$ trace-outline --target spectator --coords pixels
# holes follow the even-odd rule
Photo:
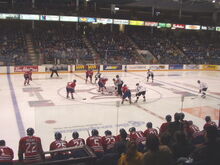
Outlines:
[[[168,131],[171,135],[173,138],[175,133],[177,131],[183,131],[183,125],[180,121],[180,117],[179,113],[175,113],[174,116],[174,122],[171,122],[168,127]]]
[[[176,160],[181,157],[188,157],[189,155],[194,149],[193,145],[188,142],[184,133],[185,132],[178,131],[177,132],[176,131],[174,135],[175,137],[175,142],[172,147],[173,152],[174,156],[174,157]]]
[[[118,165],[141,165],[142,161],[143,155],[142,153],[137,151],[137,146],[135,142],[129,142],[127,147],[127,151],[126,154],[122,154],[118,162]]]
[[[206,128],[206,132],[205,136],[206,138],[206,142],[201,146],[196,148],[196,149],[191,155],[194,161],[194,164],[199,165],[218,165],[220,161],[220,143],[217,134],[217,128],[214,126],[210,126]]]
[[[207,127],[211,126],[215,126],[217,129],[217,127],[216,123],[212,121],[210,116],[206,116],[205,119],[206,122],[204,126],[203,127],[204,131],[205,129],[206,131]]]
[[[174,162],[172,157],[172,153],[170,149],[166,146],[161,145],[159,144],[159,140],[157,136],[153,134],[152,133],[149,137],[147,142],[146,145],[149,150],[145,154],[144,152],[143,161],[143,165],[171,165],[175,164],[172,162]]]
[[[171,122],[172,118],[172,116],[170,115],[166,115],[165,120],[166,118],[166,122],[164,123],[160,126],[159,135],[161,135],[166,132],[170,122]]]

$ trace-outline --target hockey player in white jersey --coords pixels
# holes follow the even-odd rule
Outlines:
[[[202,83],[199,79],[197,82],[200,86],[199,87],[199,93],[203,94],[200,96],[203,98],[207,97],[206,96],[206,92],[208,88],[207,84],[203,82]]]
[[[148,83],[150,76],[152,80],[152,83],[154,79],[154,75],[153,71],[152,71],[149,69],[148,68],[147,75],[147,81]]]
[[[135,103],[137,103],[140,96],[142,95],[144,100],[142,101],[146,101],[145,94],[146,96],[146,88],[142,86],[138,83],[136,85],[136,95],[137,99],[136,99]]]

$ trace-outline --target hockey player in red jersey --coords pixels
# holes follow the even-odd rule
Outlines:
[[[53,141],[50,145],[50,151],[54,150],[67,148],[67,141],[63,140],[62,139],[62,134],[60,132],[56,132],[55,135],[55,141]],[[60,151],[61,152],[56,152],[51,154],[52,159],[55,160],[60,160],[68,158],[68,152]]]
[[[148,139],[149,135],[153,134],[157,136],[158,136],[158,131],[151,126],[153,126],[151,122],[149,122],[146,124],[147,128],[144,132],[144,136],[146,137],[146,142]]]
[[[160,135],[164,134],[167,130],[170,123],[172,119],[172,116],[170,115],[166,115],[165,119],[166,117],[166,122],[161,124],[163,125],[160,126],[159,132],[159,136]]]
[[[124,86],[122,88],[122,94],[123,92],[122,96],[122,100],[121,104],[123,104],[125,99],[128,97],[130,105],[132,103],[131,100],[131,92],[129,88],[128,88],[126,84],[124,84]]]
[[[104,152],[102,137],[100,136],[99,135],[98,130],[94,129],[92,131],[92,136],[88,137],[86,141],[86,143],[94,152],[98,158],[101,158],[103,156]]]
[[[92,83],[92,79],[93,73],[92,69],[88,70],[86,72],[86,84],[88,80],[88,77],[90,79],[90,83]]]
[[[33,136],[34,132],[34,129],[32,128],[28,128],[27,131],[27,136],[24,137],[20,139],[19,144],[19,148],[18,153],[19,161],[30,162],[35,162],[42,161],[44,158],[43,151],[41,143],[41,139],[39,137]],[[23,155],[24,153],[24,157],[23,159]]]
[[[67,95],[66,98],[69,98],[69,92],[71,94],[71,98],[74,99],[73,93],[75,93],[76,80],[73,80],[73,82],[68,82],[66,88]]]
[[[73,139],[69,141],[68,146],[69,147],[77,147],[84,146],[85,144],[85,140],[83,138],[79,138],[79,133],[77,132],[73,132],[72,135]],[[76,149],[71,151],[72,155],[72,157],[76,158],[86,156],[86,154],[84,150],[80,149]]]
[[[14,154],[12,149],[6,146],[5,140],[0,140],[0,164],[3,165],[13,165],[13,162],[12,161],[14,157]]]
[[[28,82],[32,81],[32,69],[30,69],[30,70],[25,72],[24,75],[24,80],[25,78],[24,83],[25,87],[26,85],[30,85],[30,83]]]
[[[137,145],[138,149],[138,151],[143,152],[145,143],[146,143],[146,138],[144,137],[144,133],[141,131],[136,131],[136,128],[135,127],[131,127],[129,130],[130,134],[130,141],[135,141]]]
[[[212,126],[216,127],[217,129],[217,127],[216,123],[212,121],[210,116],[206,116],[205,119],[206,122],[204,126],[203,127],[204,131],[205,129],[206,131],[207,127]]]
[[[104,90],[106,90],[106,85],[105,87],[107,80],[108,82],[108,79],[104,77],[100,77],[98,82],[99,88],[99,90],[98,91],[102,93],[103,94],[104,94]]]
[[[102,138],[104,149],[106,153],[110,153],[114,151],[114,145],[116,142],[116,137],[112,135],[112,132],[108,130],[105,131],[105,136],[102,137]]]

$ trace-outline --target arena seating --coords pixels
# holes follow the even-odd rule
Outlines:
[[[37,29],[37,30],[33,32],[33,36],[35,44],[35,47],[43,57],[43,63],[55,63],[55,61],[59,60],[59,62],[64,64],[81,63],[87,62],[89,63],[93,63],[93,57],[91,53],[86,46],[82,39],[82,34],[80,31],[76,32],[72,26],[72,28],[68,27],[62,27],[62,29],[58,26],[54,26],[57,28],[51,28],[47,26],[46,27]]]
[[[6,24],[2,23],[0,29],[1,33],[0,34],[0,61],[3,62],[4,65],[24,65],[31,64],[29,60],[28,60],[26,44],[25,39],[25,35],[21,28],[16,27],[18,26],[9,26],[11,25],[10,23],[8,28],[8,23]]]
[[[105,27],[100,27],[90,31],[89,32],[87,36],[90,41],[91,41],[94,48],[100,55],[101,59],[103,63],[114,64],[121,64],[123,60],[123,64],[128,64],[133,63],[131,64],[138,63],[138,62],[135,56],[136,52],[135,54],[134,48],[130,42],[129,43],[129,39],[127,35],[121,32],[111,32],[109,26]]]

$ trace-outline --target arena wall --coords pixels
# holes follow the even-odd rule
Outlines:
[[[186,64],[188,65],[176,64],[170,65],[166,64],[162,64],[144,65],[98,65],[94,64],[86,65],[70,65],[60,64],[62,65],[57,65],[59,73],[79,72],[85,72],[86,68],[91,69],[97,71],[98,69],[103,72],[109,72],[136,71],[145,71],[149,69],[156,71],[196,71],[200,70],[207,71],[220,71],[220,65],[204,65]],[[51,64],[47,64],[49,65],[33,66],[0,66],[0,74],[20,74],[27,70],[31,68],[33,71],[33,73],[49,73],[52,66]]]

